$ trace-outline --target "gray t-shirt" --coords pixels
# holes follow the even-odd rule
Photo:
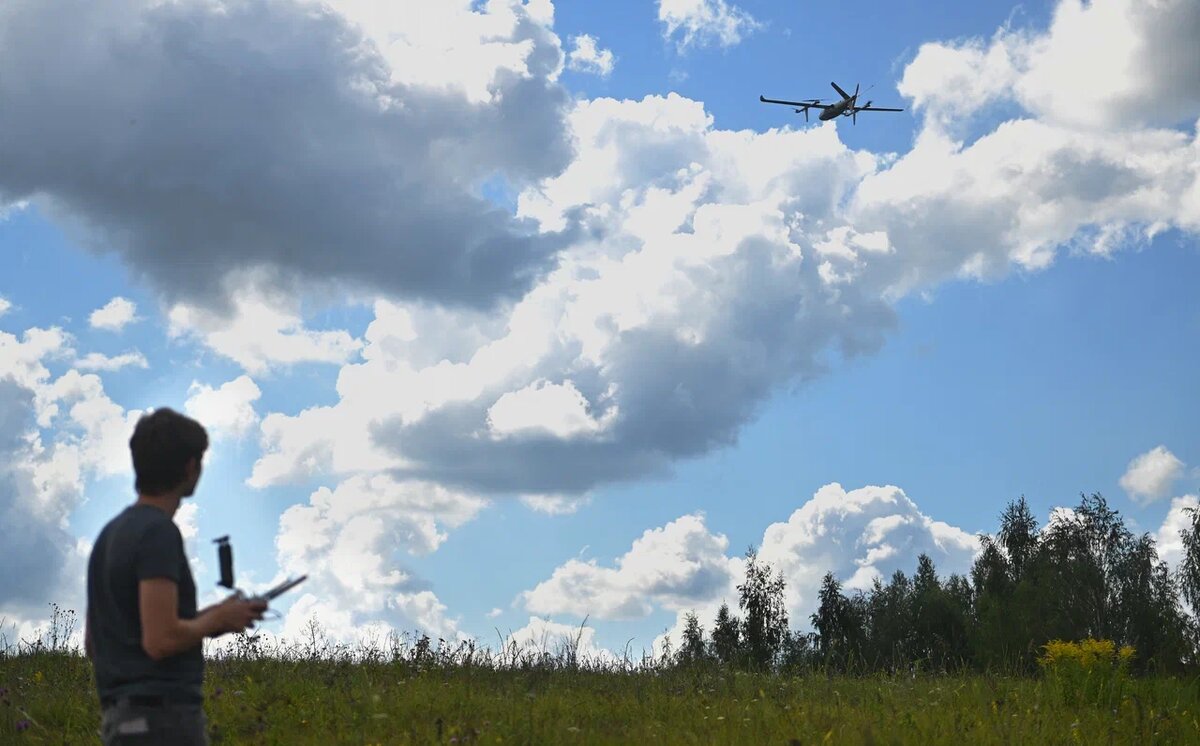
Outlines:
[[[136,504],[127,508],[105,526],[95,543],[89,560],[87,586],[88,605],[87,612],[95,654],[93,662],[96,682],[100,698],[134,695],[163,695],[201,703],[204,661],[200,644],[173,656],[157,661],[152,660],[143,649],[138,593],[139,580],[164,577],[178,584],[178,616],[182,619],[194,618],[197,613],[196,590],[178,528],[165,512],[153,506]]]

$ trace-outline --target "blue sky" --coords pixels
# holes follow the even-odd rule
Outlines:
[[[302,19],[294,2],[250,3],[241,15],[198,26],[202,3],[156,13],[131,0],[105,0],[113,19],[89,30],[95,49],[118,48],[138,28],[140,61],[89,51],[40,73],[36,44],[9,44],[0,64],[29,73],[21,86],[0,84],[0,112],[0,154],[15,165],[0,184],[0,374],[20,395],[0,420],[0,512],[19,526],[42,574],[0,588],[0,617],[33,631],[49,601],[80,605],[79,569],[88,542],[133,493],[121,446],[138,411],[168,405],[206,419],[215,440],[194,508],[180,515],[203,589],[215,583],[212,537],[232,533],[242,582],[253,585],[304,570],[314,579],[282,602],[284,636],[312,616],[348,640],[369,627],[528,641],[587,621],[595,649],[648,648],[690,608],[707,618],[738,582],[739,556],[751,544],[788,576],[793,627],[805,627],[820,573],[832,569],[853,586],[931,553],[945,572],[962,571],[1007,501],[1025,494],[1039,516],[1098,491],[1177,559],[1168,527],[1200,492],[1200,399],[1191,394],[1200,357],[1200,310],[1192,287],[1200,271],[1200,150],[1196,146],[1200,69],[1182,89],[1162,54],[1198,16],[1186,3],[937,3],[652,2],[566,3],[407,3],[392,14],[349,1],[333,3],[325,20]],[[809,127],[787,108],[759,105],[757,96],[828,97],[830,80],[907,111]],[[368,74],[338,52],[338,25],[359,29],[383,66]],[[47,22],[33,2],[0,11],[0,41]],[[135,305],[134,319],[103,326],[89,320],[118,297]],[[121,103],[82,119],[70,109],[97,88]],[[573,53],[582,34],[613,58],[600,66]],[[166,39],[176,32],[204,51],[191,66]],[[1090,63],[1078,39],[1100,35],[1110,51]],[[378,106],[359,100],[362,75],[374,82]],[[1125,77],[1092,80],[1104,64],[1124,64]],[[118,367],[116,356],[137,351],[142,362]]]

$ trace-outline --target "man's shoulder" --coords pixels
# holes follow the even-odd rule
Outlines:
[[[115,539],[121,542],[136,541],[151,532],[166,532],[182,539],[181,533],[173,520],[159,509],[149,506],[133,504],[127,507],[115,516],[102,528],[96,543],[97,547],[107,540]]]
[[[116,515],[109,519],[103,526],[97,537],[94,548],[99,548],[103,546],[108,538],[115,533],[123,531],[130,521],[130,508],[126,507]]]
[[[114,524],[120,521],[122,525],[133,526],[156,526],[169,527],[178,530],[176,525],[169,515],[159,509],[149,505],[134,504],[127,507],[109,522]]]

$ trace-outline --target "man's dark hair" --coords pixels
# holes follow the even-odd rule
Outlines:
[[[158,495],[171,489],[184,480],[186,463],[194,458],[199,462],[208,446],[208,437],[204,428],[198,422],[171,409],[163,407],[141,416],[129,441],[136,478],[135,486],[139,494]]]

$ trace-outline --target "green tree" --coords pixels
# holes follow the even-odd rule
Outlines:
[[[785,633],[780,659],[780,670],[789,673],[798,673],[808,669],[811,664],[816,637],[814,635],[797,631],[790,631]]]
[[[927,554],[921,554],[918,559],[918,567],[913,582],[913,601],[914,652],[916,658],[925,662],[927,667],[942,671],[962,665],[968,657],[967,639],[968,633],[968,620],[965,615],[965,609],[944,589],[937,576],[933,561]]]
[[[1187,649],[1187,623],[1180,608],[1178,591],[1165,563],[1158,558],[1154,540],[1149,534],[1143,534],[1124,555],[1117,571],[1117,580],[1120,587],[1119,602],[1115,615],[1120,624],[1119,640],[1135,647],[1137,653],[1136,666],[1143,671],[1176,672],[1191,656]]]
[[[746,575],[743,583],[737,586],[739,593],[739,608],[745,613],[742,625],[742,640],[748,662],[753,668],[764,669],[772,667],[777,661],[788,627],[788,621],[784,598],[785,582],[781,573],[773,575],[770,565],[759,561],[755,550],[751,547],[746,554]]]
[[[973,564],[970,572],[972,581],[977,597],[1004,598],[1011,594],[1012,588],[1011,569],[1007,558],[991,537],[983,533],[979,537],[982,549]]]
[[[1117,614],[1120,590],[1118,574],[1126,554],[1132,549],[1133,539],[1118,511],[1112,509],[1100,494],[1081,495],[1080,503],[1072,510],[1061,513],[1045,530],[1030,582],[1036,589],[1028,603],[1036,607],[1035,625],[1029,628],[1036,633],[1034,640],[1037,645],[1051,638],[1074,640],[1088,638],[1119,640],[1122,624]]]
[[[707,649],[704,637],[704,631],[695,613],[690,611],[685,617],[685,623],[680,647],[676,655],[677,661],[684,664],[692,664],[700,662],[707,658]]]
[[[841,584],[832,573],[825,573],[818,596],[819,602],[818,610],[810,617],[817,634],[818,652],[822,663],[828,668],[843,670],[862,665],[862,645],[864,638],[864,627],[867,605],[860,595],[858,603],[841,594]]]
[[[1184,548],[1184,557],[1179,569],[1180,591],[1183,597],[1193,609],[1200,609],[1200,511],[1196,508],[1184,508],[1185,515],[1190,519],[1188,525],[1179,532]]]
[[[872,668],[882,668],[893,672],[907,668],[912,659],[913,638],[912,599],[911,582],[902,571],[897,570],[885,586],[877,577],[867,597],[865,658]]]
[[[1013,619],[1015,586],[1012,581],[1010,563],[1001,548],[989,535],[979,535],[981,550],[970,571],[972,590],[974,627],[971,633],[971,658],[976,665],[985,668],[1008,668],[1026,665],[1024,653],[1025,646],[1020,623]]]
[[[1026,568],[1036,553],[1038,546],[1038,523],[1030,510],[1023,494],[1019,499],[1008,504],[1001,516],[1001,523],[998,535],[999,542],[1006,552],[1010,570],[1011,580],[1015,583],[1020,581]]]
[[[738,618],[731,613],[727,604],[722,602],[715,619],[711,637],[712,656],[726,666],[740,661],[741,643]]]

